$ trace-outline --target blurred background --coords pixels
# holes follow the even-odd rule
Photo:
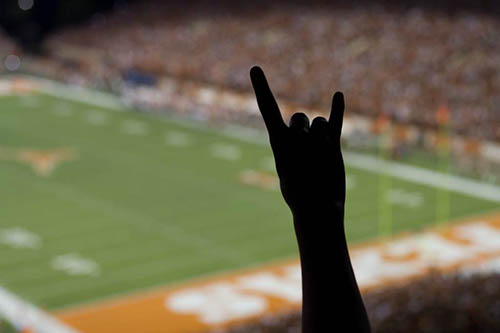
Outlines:
[[[500,285],[498,277],[500,249],[500,3],[494,0],[472,1],[257,1],[237,3],[232,1],[4,0],[0,5],[0,286],[0,300],[12,305],[12,295],[58,316],[65,309],[159,286],[176,284],[209,275],[297,257],[297,251],[290,216],[281,198],[272,156],[249,80],[248,69],[257,64],[264,69],[286,119],[297,112],[327,116],[333,91],[343,91],[348,104],[342,137],[347,169],[347,197],[346,230],[352,247],[378,241],[383,247],[404,234],[409,240],[403,254],[385,253],[382,257],[398,256],[399,263],[422,252],[436,266],[406,283],[362,289],[375,332],[494,332],[500,330]],[[206,326],[226,332],[297,332],[301,316],[296,309],[279,312],[272,311],[226,326]],[[486,237],[482,249],[463,264],[473,240],[453,236],[453,250],[448,242],[415,241],[424,230],[440,230],[448,236],[459,221],[472,220],[487,223],[489,230],[478,228],[469,233]],[[26,319],[29,311],[0,308],[0,333],[40,326],[38,320]],[[359,263],[359,275],[371,265]],[[477,266],[486,257],[489,265]]]

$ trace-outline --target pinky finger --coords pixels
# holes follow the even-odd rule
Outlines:
[[[341,92],[336,92],[333,96],[332,100],[332,104],[329,122],[331,124],[332,132],[333,136],[340,138],[343,123],[343,119],[345,106],[344,97]]]

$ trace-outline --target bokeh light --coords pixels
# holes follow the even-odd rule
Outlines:
[[[18,4],[19,8],[25,11],[29,10],[33,7],[34,3],[34,0],[18,0]]]
[[[11,54],[6,57],[4,63],[6,69],[10,71],[15,71],[19,68],[21,64],[21,60],[17,55]]]

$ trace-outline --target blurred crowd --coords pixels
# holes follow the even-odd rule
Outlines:
[[[99,14],[89,23],[57,33],[47,42],[55,53],[67,46],[83,47],[100,52],[100,56],[89,55],[83,69],[95,76],[108,76],[114,71],[121,73],[131,69],[157,76],[167,76],[207,83],[243,91],[250,91],[248,69],[258,63],[265,69],[273,89],[280,98],[308,107],[328,106],[334,88],[345,92],[351,110],[375,117],[382,113],[401,123],[410,123],[432,127],[438,124],[437,110],[445,105],[451,112],[451,124],[456,133],[500,142],[500,21],[497,16],[481,12],[436,10],[421,8],[398,9],[368,4],[362,6],[336,5],[305,6],[292,2],[276,4],[215,6],[207,2],[184,3],[145,1],[122,9],[106,16]]]
[[[494,273],[489,275],[451,276],[433,275],[410,284],[369,293],[363,296],[372,327],[373,332],[396,333],[418,332],[427,333],[438,333],[442,332],[457,333],[488,333],[500,331],[500,273]],[[218,330],[210,333],[300,333],[300,313],[291,313],[279,316],[263,318],[260,322],[227,330]]]
[[[0,73],[3,69],[4,63],[6,57],[17,49],[15,44],[12,40],[12,39],[8,37],[6,33],[0,28]]]

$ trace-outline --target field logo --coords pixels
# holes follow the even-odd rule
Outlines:
[[[243,184],[252,186],[257,187],[261,189],[269,191],[270,190],[279,190],[279,181],[277,175],[266,172],[262,172],[254,170],[245,170],[238,175],[238,181]]]
[[[76,153],[71,149],[62,148],[62,149],[45,150],[25,149],[27,148],[19,149],[6,149],[0,147],[0,160],[16,161],[30,165],[36,173],[37,175],[45,177],[50,176],[53,172],[55,168],[63,162],[74,160],[76,157]]]

